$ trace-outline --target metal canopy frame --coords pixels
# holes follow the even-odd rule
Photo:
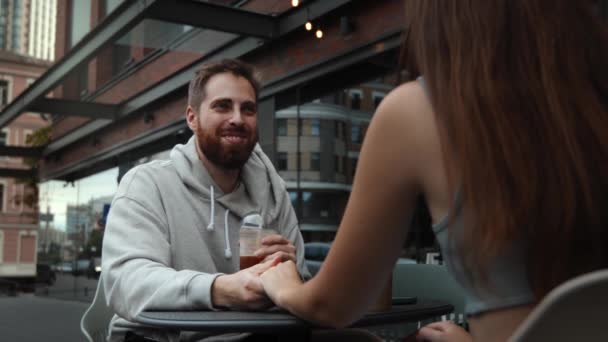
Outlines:
[[[391,32],[373,41],[354,48],[348,52],[300,69],[270,81],[262,88],[259,101],[274,97],[279,104],[277,108],[295,104],[295,88],[305,85],[302,89],[302,99],[306,101],[317,97],[332,87],[341,87],[360,82],[391,70],[377,60],[388,54],[395,55],[401,42],[400,32]],[[45,179],[62,179],[70,181],[107,169],[138,158],[170,148],[177,143],[182,143],[192,134],[184,120],[179,120],[168,125],[134,137],[120,145],[107,148],[77,162],[45,175]],[[177,82],[180,77],[185,77],[185,83],[191,78],[191,73],[187,72],[182,76],[178,74],[174,75],[175,80],[169,82]],[[382,51],[378,51],[377,45],[385,46]]]
[[[264,41],[258,38],[239,36],[216,50],[209,52],[206,56],[175,73],[166,79],[150,87],[119,105],[115,118],[120,119],[137,112],[141,110],[169,94],[186,86],[194,73],[203,62],[225,58],[237,58],[262,46]],[[312,20],[351,2],[353,0],[339,0],[329,1],[323,0],[309,3],[307,7],[295,8],[273,19],[278,22],[280,36],[285,35],[298,28],[303,26],[308,19]],[[93,132],[97,131],[111,125],[113,121],[100,118],[90,122],[50,143],[44,151],[45,156],[56,152]],[[170,6],[183,3],[170,1]]]
[[[18,169],[4,168],[0,168],[0,177],[3,178],[9,178],[26,179],[35,177],[37,174],[37,169]]]
[[[0,155],[4,156],[23,157],[27,157],[36,158],[42,156],[43,147],[33,147],[11,146],[4,145],[0,147]]]
[[[29,108],[30,111],[60,115],[65,115],[82,116],[94,118],[115,119],[118,108],[117,105],[71,100],[46,98],[42,98],[32,104]]]
[[[88,116],[96,119],[53,141],[42,153],[46,156],[84,137],[111,124],[114,120],[119,119],[136,112],[187,84],[193,72],[202,62],[222,58],[237,58],[264,45],[264,39],[277,39],[302,26],[308,20],[312,20],[353,1],[352,0],[312,1],[303,6],[291,9],[278,16],[265,15],[195,0],[134,0],[124,2],[109,15],[103,22],[90,32],[59,61],[0,112],[0,128],[4,127],[21,114],[28,111],[51,112],[55,114]],[[216,50],[209,53],[198,61],[118,105],[108,105],[81,101],[52,99],[44,97],[69,74],[94,57],[96,53],[108,43],[127,33],[145,19],[154,19],[172,21],[205,28],[209,28],[242,35]]]

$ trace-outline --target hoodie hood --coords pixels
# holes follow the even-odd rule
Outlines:
[[[278,216],[281,204],[279,200],[285,191],[285,183],[279,175],[270,160],[257,143],[250,157],[241,170],[239,185],[232,193],[224,194],[207,171],[197,154],[194,134],[185,145],[179,144],[174,147],[170,154],[171,159],[181,180],[194,193],[212,202],[216,201],[236,215],[242,217],[252,213],[259,213],[264,219],[264,223],[274,220]]]

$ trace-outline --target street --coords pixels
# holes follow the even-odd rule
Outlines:
[[[54,286],[38,285],[35,294],[29,293],[21,293],[14,297],[0,297],[0,340],[4,342],[33,342],[46,341],[79,342],[84,341],[84,336],[80,331],[80,320],[94,296],[97,284],[97,279],[88,279],[84,276],[75,277],[68,274],[57,274],[57,279]]]
[[[75,277],[70,274],[63,274],[57,273],[56,281],[52,286],[40,285],[36,287],[36,295],[42,297],[47,297],[66,300],[75,300],[83,302],[90,303],[93,299],[97,285],[97,279],[89,279],[85,276],[81,276]]]
[[[84,336],[80,331],[80,319],[88,306],[87,303],[38,297],[31,294],[23,294],[16,297],[0,297],[0,332],[1,340],[7,342],[28,342],[51,341],[78,342],[84,341]]]

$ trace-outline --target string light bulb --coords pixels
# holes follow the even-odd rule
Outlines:
[[[321,39],[323,36],[323,31],[321,29],[317,29],[316,33],[315,33],[317,38]]]
[[[291,3],[293,7],[298,7],[299,5],[299,0],[292,0]]]
[[[309,21],[307,21],[305,25],[305,29],[308,31],[311,31],[313,26],[311,25],[313,24]]]

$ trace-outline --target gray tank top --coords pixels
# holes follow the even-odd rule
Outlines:
[[[456,237],[465,229],[462,214],[462,205],[460,196],[456,194],[455,203],[455,211],[449,214],[440,222],[431,226],[441,249],[444,262],[450,273],[462,286],[466,296],[465,313],[469,315],[477,315],[489,311],[534,303],[536,299],[532,291],[528,280],[525,263],[526,241],[516,241],[501,254],[489,263],[488,272],[488,284],[484,286],[477,284],[466,274],[460,253],[459,246],[455,245]],[[417,79],[427,92],[423,78]]]

